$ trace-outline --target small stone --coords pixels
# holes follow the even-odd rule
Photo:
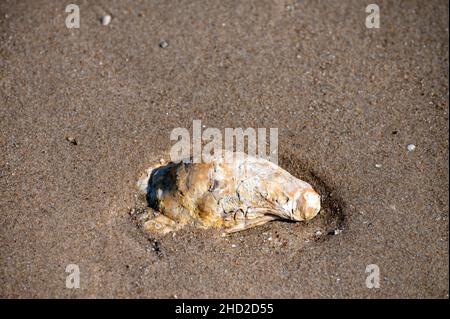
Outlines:
[[[270,237],[266,240],[271,241],[272,241],[272,237]]]
[[[319,230],[318,229],[315,233],[316,236],[318,236],[322,235],[322,232]]]
[[[74,145],[78,145],[78,144],[77,140],[73,137],[69,136],[70,137],[66,137],[66,140],[69,142]]]
[[[232,248],[236,248],[237,246],[234,244],[231,245]]]
[[[111,22],[112,18],[110,15],[105,15],[101,17],[101,21],[102,25],[106,26]]]
[[[414,144],[411,144],[407,145],[407,150],[410,151],[410,152],[415,150],[416,146]]]
[[[383,166],[380,164],[375,164],[376,169],[377,168],[381,168]]]
[[[334,235],[338,235],[343,232],[342,231],[341,229],[335,229],[334,231]]]
[[[169,46],[168,42],[167,42],[164,40],[159,43],[159,47],[163,49],[167,48]]]

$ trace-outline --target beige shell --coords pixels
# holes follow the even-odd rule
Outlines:
[[[153,233],[165,234],[179,229],[188,224],[203,228],[215,227],[224,229],[225,234],[243,230],[260,225],[275,219],[286,219],[296,221],[308,220],[316,216],[320,209],[320,197],[313,189],[311,185],[295,177],[275,164],[264,159],[252,157],[242,153],[223,152],[233,157],[232,161],[224,160],[224,157],[214,158],[208,163],[169,163],[165,165],[161,164],[147,170],[147,174],[137,183],[140,189],[145,192],[150,206],[159,213],[155,217],[145,222],[144,228]]]

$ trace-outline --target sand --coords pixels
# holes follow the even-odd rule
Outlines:
[[[366,29],[365,1],[78,1],[81,13],[80,29],[66,29],[65,3],[54,1],[5,1],[0,1],[0,225],[0,297],[15,298],[147,297],[152,298],[397,298],[449,298],[448,219],[449,208],[448,123],[448,49],[449,22],[447,1],[377,1],[381,9],[380,29]],[[274,222],[223,239],[214,230],[183,229],[174,236],[156,237],[143,233],[129,213],[144,208],[134,186],[141,173],[171,148],[170,132],[176,127],[192,128],[192,119],[200,119],[205,127],[275,127],[279,129],[279,165],[321,190],[326,206],[319,217],[307,223]],[[66,288],[66,265],[77,264],[80,271],[80,289]],[[366,266],[375,263],[380,269],[380,289],[366,287]],[[104,27],[99,19],[107,13],[112,21]],[[407,144],[415,144],[415,150],[408,151]]]

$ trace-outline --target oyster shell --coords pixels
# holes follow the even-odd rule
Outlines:
[[[148,204],[158,213],[144,223],[144,228],[153,233],[165,234],[178,230],[189,223],[201,228],[217,227],[223,229],[225,233],[240,231],[263,224],[276,219],[285,219],[295,221],[309,220],[317,215],[320,209],[320,197],[308,183],[297,178],[273,163],[261,158],[257,158],[241,153],[224,152],[231,157],[213,157],[209,162],[197,163],[184,162],[161,164],[148,169],[146,174],[138,182],[139,188],[146,193]]]

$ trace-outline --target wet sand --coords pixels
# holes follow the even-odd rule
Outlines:
[[[82,22],[79,29],[65,28],[65,4],[55,1],[0,1],[0,224],[0,298],[78,298],[82,297],[217,298],[338,298],[449,298],[448,239],[449,176],[448,157],[448,1],[378,1],[381,11],[380,29],[365,28],[365,1],[79,1]],[[274,222],[223,239],[217,232],[189,228],[162,238],[143,233],[136,223],[135,212],[145,208],[145,202],[136,195],[135,183],[144,170],[166,154],[173,144],[169,135],[174,127],[192,128],[192,119],[200,119],[205,127],[279,128],[280,166],[318,187],[324,199],[324,208],[319,217],[307,223]],[[80,270],[80,289],[66,289],[66,265],[77,264]],[[380,289],[367,289],[366,282],[368,264],[378,264],[380,271]],[[111,14],[111,24],[102,27],[100,16]],[[416,145],[415,151],[407,151],[408,143]],[[169,46],[160,48],[163,39]]]

